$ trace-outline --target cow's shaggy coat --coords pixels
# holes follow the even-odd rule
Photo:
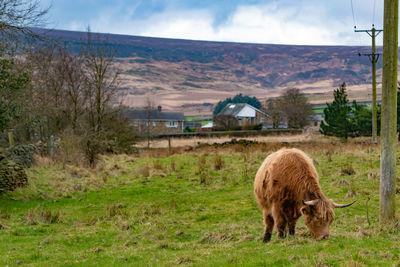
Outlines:
[[[319,182],[318,175],[311,159],[303,152],[297,149],[281,149],[267,157],[262,164],[257,173],[255,178],[254,187],[255,196],[258,203],[263,212],[265,228],[264,242],[269,242],[275,223],[279,237],[285,237],[287,228],[290,235],[294,235],[296,222],[303,213],[305,216],[305,222],[313,237],[317,239],[323,239],[329,237],[329,227],[334,218],[334,208],[348,206],[336,204],[331,200],[327,199],[322,192]]]

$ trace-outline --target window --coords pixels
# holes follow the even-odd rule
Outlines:
[[[140,126],[139,125],[139,121],[138,120],[134,120],[133,122],[133,126],[136,127]]]
[[[178,121],[167,121],[166,123],[166,127],[178,127]]]
[[[147,120],[145,123],[146,126],[149,126],[150,124],[149,120],[148,122]]]
[[[156,122],[154,120],[152,124],[153,126],[154,128],[156,126]]]

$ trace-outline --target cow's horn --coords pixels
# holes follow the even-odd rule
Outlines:
[[[348,204],[338,204],[334,202],[333,203],[334,208],[344,208],[350,206],[356,202],[356,200],[354,200],[354,201]]]
[[[307,206],[311,206],[315,205],[315,200],[305,201],[303,199],[303,204]]]

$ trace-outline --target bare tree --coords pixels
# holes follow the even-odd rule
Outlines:
[[[0,0],[0,32],[4,34],[13,34],[17,32],[31,33],[31,27],[36,27],[43,26],[46,20],[45,16],[48,12],[49,8],[44,8],[44,9],[40,7],[40,1],[36,0]]]
[[[313,113],[312,107],[308,100],[303,93],[301,93],[299,89],[295,88],[290,88],[285,91],[280,98],[282,109],[287,119],[289,128],[302,128],[310,123],[309,118]]]
[[[54,45],[47,46],[38,48],[28,54],[27,60],[31,66],[31,74],[30,93],[28,94],[31,98],[30,109],[32,113],[36,115],[37,118],[40,135],[46,141],[51,135],[61,131],[65,126],[67,118],[65,96],[64,64],[60,56],[62,49]]]
[[[274,130],[275,129],[279,128],[279,125],[282,120],[283,120],[284,116],[283,108],[281,99],[279,98],[270,98],[272,99],[268,99],[265,104],[265,110],[267,114],[271,117],[273,125]]]
[[[118,73],[113,69],[112,62],[116,51],[110,47],[106,40],[100,40],[100,38],[94,41],[90,30],[88,30],[87,43],[83,50],[84,70],[87,76],[86,92],[86,96],[88,100],[88,109],[89,123],[94,131],[99,133],[104,127],[103,123],[111,105],[113,100],[115,99],[118,82]]]
[[[71,126],[74,132],[76,132],[78,121],[84,113],[86,100],[84,91],[86,79],[83,69],[82,63],[80,58],[75,56],[64,50],[60,53],[63,72],[63,77],[59,77],[64,79],[65,94],[66,108],[70,118]]]

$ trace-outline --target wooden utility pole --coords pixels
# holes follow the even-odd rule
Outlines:
[[[373,24],[371,30],[356,30],[355,28],[355,32],[365,32],[372,37],[372,53],[368,54],[360,54],[359,52],[359,56],[364,55],[364,56],[368,56],[372,64],[372,141],[377,144],[377,114],[376,93],[376,64],[379,58],[379,54],[376,53],[376,44],[375,40],[376,38],[383,30],[376,30]]]
[[[396,145],[397,99],[397,75],[398,53],[398,16],[399,0],[384,0],[384,24],[383,47],[383,66],[382,89],[382,109],[381,132],[381,155],[380,178],[380,223],[382,224],[395,219],[395,191],[396,169]]]

